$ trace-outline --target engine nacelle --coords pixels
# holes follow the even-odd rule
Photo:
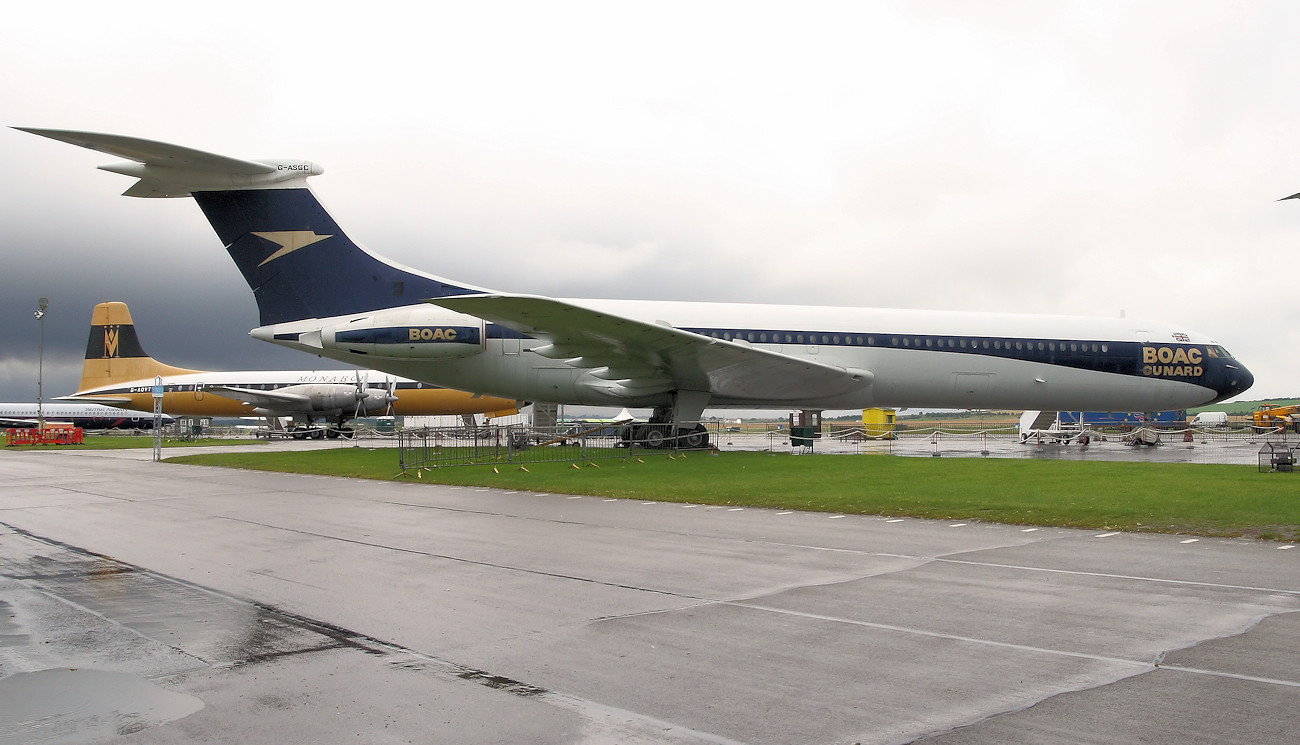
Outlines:
[[[468,357],[483,351],[485,344],[485,325],[481,318],[443,312],[438,315],[399,310],[387,312],[381,311],[348,323],[326,327],[321,330],[320,347],[376,357],[402,359],[447,359]]]
[[[397,401],[397,397],[385,391],[371,388],[366,390],[364,397],[358,407],[362,413],[366,415],[385,412],[390,403]]]
[[[300,386],[291,386],[292,392],[305,394],[310,402],[312,413],[333,413],[341,411],[351,411],[355,409],[358,398],[358,391],[356,385],[340,384],[308,384]]]

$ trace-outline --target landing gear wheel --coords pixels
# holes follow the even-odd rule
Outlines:
[[[652,426],[647,428],[644,438],[645,445],[650,448],[660,449],[666,447],[668,438],[664,428],[660,426]]]
[[[684,448],[691,449],[702,449],[708,447],[708,431],[701,425],[696,425],[695,428],[688,430],[684,429],[679,431],[679,441]]]
[[[311,432],[312,439],[318,440],[323,439],[325,435],[325,431],[322,429],[317,429]]]

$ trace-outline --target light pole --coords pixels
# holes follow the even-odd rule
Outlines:
[[[38,432],[43,432],[44,428],[43,409],[43,321],[48,303],[48,298],[40,297],[37,309],[34,314],[38,321],[39,329],[38,376]]]

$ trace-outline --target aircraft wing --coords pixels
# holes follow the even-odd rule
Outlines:
[[[676,390],[707,391],[714,397],[763,400],[804,399],[834,396],[868,386],[874,376],[868,371],[813,362],[750,346],[747,342],[720,340],[660,323],[649,323],[546,297],[525,295],[487,294],[426,299],[429,303],[482,318],[550,342],[531,351],[576,367],[589,369],[595,377],[609,381],[610,392],[631,396]]]
[[[257,390],[226,386],[206,386],[204,391],[240,401],[251,406],[270,409],[310,410],[311,402],[306,395],[294,393],[288,393],[272,390]]]
[[[0,428],[33,428],[37,426],[36,420],[19,419],[15,419],[0,417]]]

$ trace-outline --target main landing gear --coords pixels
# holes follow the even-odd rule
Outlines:
[[[637,446],[656,449],[709,449],[709,433],[702,424],[697,423],[692,426],[675,426],[672,422],[672,409],[668,407],[657,407],[648,423],[630,425],[624,431],[624,441],[627,446]]]

